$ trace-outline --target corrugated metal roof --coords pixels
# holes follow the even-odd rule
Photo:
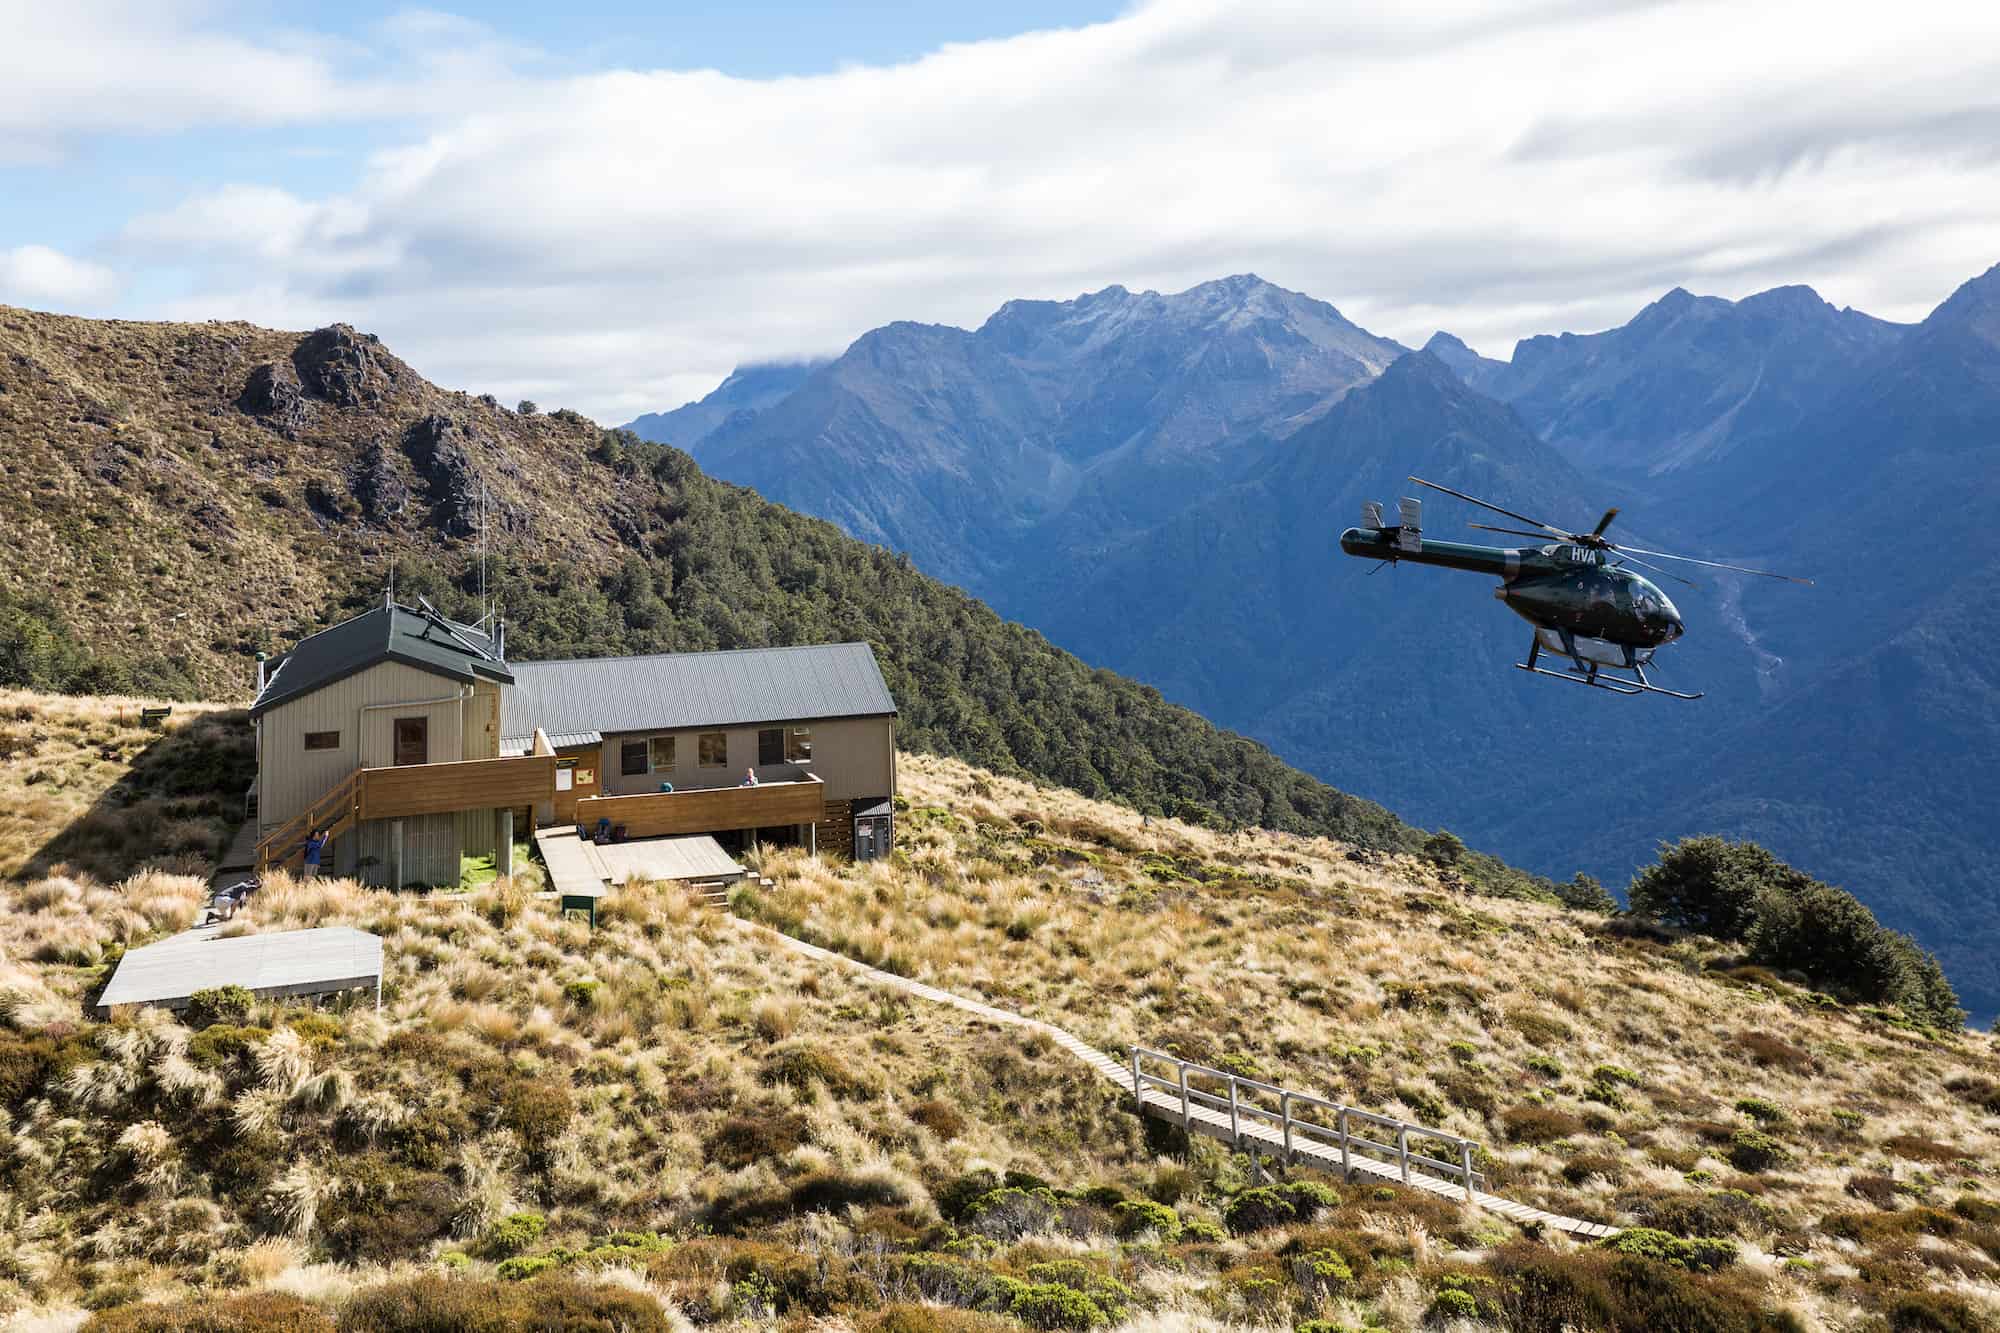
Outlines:
[[[219,939],[199,930],[127,952],[97,1002],[100,1012],[121,1004],[163,1004],[176,1008],[185,1004],[195,991],[238,984],[261,996],[308,994],[377,983],[382,973],[382,943],[378,936],[348,927],[325,927]]]
[[[894,716],[896,709],[870,646],[865,643],[840,644],[511,664],[515,682],[503,691],[502,734],[529,734],[537,725],[550,733],[591,731],[611,733],[869,716]]]
[[[577,732],[561,732],[550,734],[549,739],[552,748],[558,750],[599,745],[602,741],[602,734],[596,731],[581,731]],[[533,751],[533,735],[504,736],[500,743],[500,757],[514,757],[528,755]]]
[[[385,661],[397,661],[465,683],[481,677],[507,683],[512,677],[506,664],[495,655],[491,641],[477,631],[422,610],[392,604],[382,606],[305,638],[271,664],[264,688],[249,710],[253,718],[283,703]]]

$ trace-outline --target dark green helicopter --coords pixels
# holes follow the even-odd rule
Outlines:
[[[1503,580],[1494,595],[1535,627],[1528,660],[1518,669],[1628,695],[1655,693],[1688,700],[1703,697],[1651,684],[1645,670],[1657,649],[1680,638],[1686,630],[1680,613],[1660,587],[1623,565],[1636,565],[1693,588],[1700,585],[1637,558],[1643,555],[1810,585],[1809,579],[1616,544],[1603,537],[1619,509],[1608,509],[1593,531],[1575,534],[1438,484],[1411,476],[1411,481],[1491,510],[1540,530],[1531,532],[1472,523],[1474,529],[1555,541],[1534,547],[1508,548],[1426,540],[1421,533],[1421,501],[1406,497],[1399,501],[1399,525],[1384,527],[1380,505],[1371,501],[1363,505],[1363,526],[1345,530],[1339,541],[1346,554],[1392,563],[1405,561],[1492,574]],[[1556,672],[1537,664],[1544,650],[1572,664]]]

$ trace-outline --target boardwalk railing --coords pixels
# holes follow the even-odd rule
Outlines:
[[[1353,1176],[1358,1172],[1379,1177],[1392,1168],[1405,1184],[1420,1183],[1413,1173],[1457,1183],[1470,1203],[1483,1181],[1473,1168],[1475,1142],[1415,1123],[1395,1119],[1216,1068],[1191,1063],[1165,1053],[1135,1046],[1131,1048],[1131,1090],[1140,1111],[1172,1119],[1176,1111],[1183,1129],[1225,1139],[1234,1146],[1279,1153],[1287,1164],[1300,1159]],[[1425,1147],[1440,1144],[1451,1160],[1413,1149],[1412,1140]]]

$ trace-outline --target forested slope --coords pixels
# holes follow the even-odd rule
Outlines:
[[[338,325],[304,336],[233,324],[176,325],[92,321],[0,308],[0,520],[11,535],[0,555],[0,682],[95,691],[138,689],[189,697],[240,698],[248,693],[254,650],[273,650],[379,596],[392,576],[400,598],[424,593],[453,614],[477,614],[483,526],[485,579],[509,621],[510,651],[520,657],[704,649],[831,640],[873,641],[902,711],[900,743],[1153,809],[1213,820],[1325,832],[1363,843],[1414,847],[1419,836],[1377,806],[1339,793],[1138,684],[1087,665],[889,553],[704,475],[686,455],[562,412],[516,409],[432,387],[373,338]],[[1483,861],[1473,873],[1496,882],[1512,878]]]

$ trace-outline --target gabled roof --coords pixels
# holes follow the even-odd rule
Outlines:
[[[392,660],[466,684],[481,678],[507,683],[514,677],[486,635],[426,610],[391,603],[302,639],[290,652],[272,662],[264,687],[249,711],[253,719],[272,708],[378,664]]]
[[[868,643],[840,644],[511,664],[515,683],[502,694],[502,734],[528,736],[537,726],[551,733],[657,731],[776,722],[895,716],[896,708]]]

